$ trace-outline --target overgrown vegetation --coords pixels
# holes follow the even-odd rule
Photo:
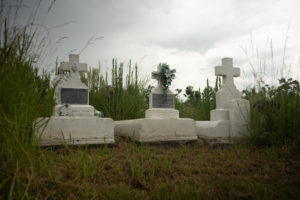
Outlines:
[[[201,93],[200,87],[198,90],[194,90],[193,86],[187,86],[185,90],[184,96],[187,98],[184,102],[177,98],[176,105],[175,107],[180,111],[180,117],[185,118],[191,118],[195,120],[210,120],[210,111],[216,108],[216,93],[220,87],[221,83],[221,78],[217,76],[215,86],[214,88],[209,85],[209,81],[207,79],[207,84]],[[180,89],[176,89],[177,93],[176,96],[177,96],[183,91]]]
[[[149,95],[149,90],[145,86],[146,82],[139,79],[138,74],[138,67],[136,64],[132,70],[132,66],[131,61],[129,61],[128,66],[128,72],[126,75],[125,80],[123,79],[124,75],[124,63],[120,63],[118,67],[117,59],[113,59],[112,62],[111,81],[111,85],[108,81],[108,76],[107,71],[104,76],[101,72],[101,66],[97,69],[90,69],[87,74],[87,76],[82,76],[82,80],[89,86],[90,91],[89,96],[90,100],[90,104],[94,106],[96,109],[104,112],[105,117],[110,117],[116,120],[120,120],[142,118],[144,117],[145,110],[148,108],[148,103],[147,99]]]
[[[244,91],[245,97],[250,100],[252,108],[251,111],[251,122],[250,127],[251,134],[249,138],[250,142],[257,145],[277,146],[281,146],[285,144],[291,145],[296,150],[300,151],[300,109],[299,105],[300,103],[299,99],[300,91],[299,82],[295,80],[283,78],[279,80],[279,87],[263,85],[259,91],[257,91],[253,88]]]
[[[35,59],[30,52],[34,41],[34,34],[29,33],[34,30],[31,26],[17,27],[9,21],[9,12],[4,15],[1,11],[0,38],[0,108],[0,173],[0,183],[1,199],[7,199],[28,197],[28,190],[35,172],[33,167],[35,161],[33,156],[36,150],[32,145],[31,139],[32,133],[32,128],[36,119],[40,117],[50,116],[54,105],[53,96],[53,90],[50,86],[50,76],[45,72],[39,73],[37,68],[33,66]],[[1,9],[4,3],[1,2]],[[26,177],[24,180],[22,177]]]
[[[63,146],[57,149],[40,149],[31,139],[33,127],[37,118],[51,116],[54,104],[53,97],[53,89],[50,85],[50,75],[33,66],[38,61],[31,48],[34,44],[36,30],[29,25],[17,28],[9,22],[8,14],[0,22],[0,141],[0,199],[193,199],[296,199],[300,196],[299,187],[300,164],[299,160],[300,138],[299,82],[291,79],[281,79],[278,86],[264,85],[258,89],[251,88],[244,91],[244,97],[251,101],[251,123],[249,127],[251,134],[248,139],[251,145],[247,146],[231,145],[224,147],[211,148],[199,143],[180,145],[140,145],[116,137],[116,145],[112,147],[105,146],[92,148]],[[138,76],[138,67],[128,63],[128,74],[124,75],[123,63],[118,64],[116,59],[112,60],[111,82],[109,83],[107,73],[103,74],[100,68],[91,70],[81,79],[90,87],[90,103],[98,110],[103,111],[106,117],[111,117],[116,120],[142,118],[148,106],[148,96],[151,90]],[[180,110],[181,117],[188,117],[197,120],[209,120],[209,111],[215,108],[215,94],[220,86],[220,78],[217,78],[213,89],[207,80],[207,86],[201,91],[190,86],[185,89],[186,102],[176,98],[176,108]],[[178,88],[177,96],[183,91]]]

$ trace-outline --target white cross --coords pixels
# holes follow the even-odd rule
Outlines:
[[[59,68],[58,69],[58,73],[60,74],[62,72],[70,72],[71,74],[72,68],[75,64],[77,67],[78,72],[82,73],[87,72],[87,64],[85,63],[79,63],[79,55],[75,54],[69,54],[69,62],[61,62],[61,64]]]
[[[215,75],[218,76],[222,76],[223,80],[223,85],[226,86],[234,86],[234,82],[233,77],[239,77],[240,75],[240,68],[235,68],[233,67],[233,63],[232,58],[222,58],[222,66],[216,66],[215,69]]]
[[[152,74],[152,79],[156,79],[157,81],[157,87],[162,87],[161,84],[161,68],[160,64],[157,68],[157,71],[153,71]]]

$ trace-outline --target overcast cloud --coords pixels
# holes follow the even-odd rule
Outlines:
[[[255,72],[266,71],[265,80],[275,83],[281,72],[286,76],[290,76],[299,80],[300,42],[300,0],[255,0],[251,1],[231,0],[153,0],[149,1],[143,0],[66,0],[56,1],[43,24],[50,28],[65,23],[69,24],[49,30],[55,52],[48,57],[46,62],[50,64],[48,69],[53,68],[56,58],[60,61],[67,61],[67,54],[71,52],[76,53],[81,53],[80,60],[96,67],[101,60],[103,70],[110,71],[111,59],[115,57],[120,61],[128,62],[130,58],[139,65],[141,75],[150,77],[151,71],[156,70],[156,66],[164,61],[177,70],[177,76],[171,89],[184,88],[189,85],[203,88],[208,78],[212,85],[215,79],[214,72],[214,66],[220,65],[222,57],[233,57],[234,65],[241,68],[241,77],[235,80],[238,88],[242,89],[254,83],[251,73],[253,69],[249,66],[249,59],[254,65]],[[51,1],[42,1],[39,16],[43,16]],[[37,4],[33,1],[23,1],[28,7],[24,14]],[[285,68],[281,70],[284,47],[287,38],[287,46],[285,56]],[[270,60],[271,54],[271,42],[273,47],[274,67]],[[261,58],[266,60],[266,70],[262,68],[260,62]],[[85,48],[86,43],[92,38],[91,43]],[[65,38],[58,43],[59,38]]]

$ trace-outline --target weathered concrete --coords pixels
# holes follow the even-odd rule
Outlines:
[[[177,119],[152,119],[147,118],[143,119],[129,120],[119,121],[115,121],[115,135],[125,136],[130,138],[134,141],[139,142],[157,142],[180,141],[193,141],[197,140],[196,129],[196,125],[194,120],[185,118]]]
[[[35,133],[37,138],[39,138],[39,146],[53,146],[66,144],[69,145],[74,145],[97,144],[107,144],[114,143],[114,121],[109,118],[89,117],[79,116],[73,117],[65,116],[61,116],[57,117],[56,116],[49,118],[41,118],[37,119],[40,126],[48,120],[49,121],[46,127],[43,126],[36,129]],[[43,127],[45,129],[43,132]]]

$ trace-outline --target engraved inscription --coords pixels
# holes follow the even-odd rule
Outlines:
[[[152,94],[152,102],[153,108],[174,108],[174,95],[172,94],[162,95],[164,94]]]
[[[61,88],[61,102],[62,104],[66,103],[71,104],[88,104],[88,89],[81,89],[65,88]]]

